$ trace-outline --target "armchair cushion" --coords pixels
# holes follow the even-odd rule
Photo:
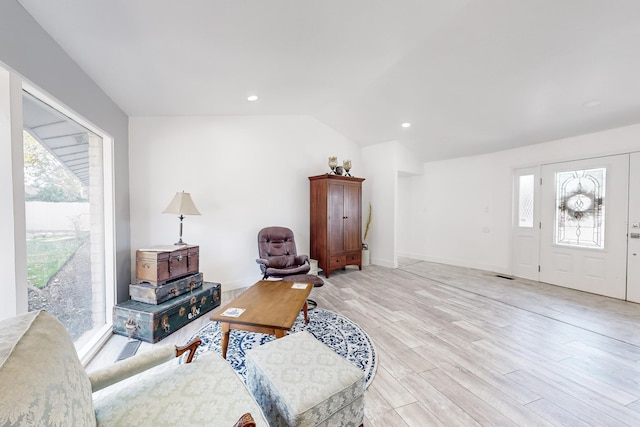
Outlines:
[[[250,412],[253,416],[257,426],[268,426],[259,407],[242,381],[228,363],[214,352],[205,352],[191,363],[171,366],[171,375],[155,374],[145,376],[143,381],[130,382],[125,388],[118,388],[112,391],[104,389],[95,400],[95,409],[99,425],[138,426],[144,419],[144,425],[200,425],[233,426],[238,420],[239,414]]]
[[[305,274],[310,270],[310,266],[308,264],[304,264],[299,266],[294,266],[287,268],[267,268],[266,270],[267,276],[276,277],[283,277],[291,275]]]
[[[92,400],[91,384],[78,357],[73,343],[63,325],[52,315],[44,311],[28,313],[2,321],[0,329],[0,405],[0,425],[95,426],[96,422]]]
[[[294,265],[295,256],[291,255],[280,255],[278,256],[267,256],[267,260],[269,267],[277,269],[282,269]]]

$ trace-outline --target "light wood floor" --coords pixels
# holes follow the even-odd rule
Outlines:
[[[424,262],[402,259],[399,270],[374,266],[333,272],[324,287],[314,289],[311,296],[322,307],[345,315],[365,329],[375,343],[379,358],[377,373],[365,396],[365,426],[422,426],[515,425],[640,426],[640,305],[524,280],[506,280],[491,273]],[[127,339],[114,335],[88,369],[113,362]],[[162,342],[183,343],[206,321],[206,317],[178,331]],[[223,292],[223,305],[235,295]],[[153,347],[144,343],[139,352]]]

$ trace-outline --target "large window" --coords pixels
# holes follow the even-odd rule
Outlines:
[[[112,300],[113,286],[107,286],[105,271],[106,260],[105,229],[104,143],[102,137],[29,93],[24,91],[23,98],[25,205],[27,253],[28,297],[28,311],[44,309],[55,315],[65,325],[79,350],[91,341],[110,321],[109,310]]]

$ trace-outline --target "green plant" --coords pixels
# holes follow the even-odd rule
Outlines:
[[[363,244],[365,240],[366,241],[369,231],[372,218],[372,205],[373,204],[369,203],[369,209],[368,216],[365,228],[365,232],[363,238]]]
[[[29,284],[40,289],[45,287],[52,276],[56,274],[60,269],[71,257],[76,251],[82,242],[79,238],[61,238],[39,238],[27,240],[27,272]]]
[[[27,131],[23,131],[24,169],[24,176],[25,184],[29,186],[31,190],[24,198],[28,201],[73,202],[87,199],[81,195],[82,184],[77,177],[43,146],[30,135]]]

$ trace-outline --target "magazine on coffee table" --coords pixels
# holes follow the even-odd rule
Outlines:
[[[232,317],[238,317],[246,310],[242,308],[228,307],[224,312],[220,314],[221,316]]]

